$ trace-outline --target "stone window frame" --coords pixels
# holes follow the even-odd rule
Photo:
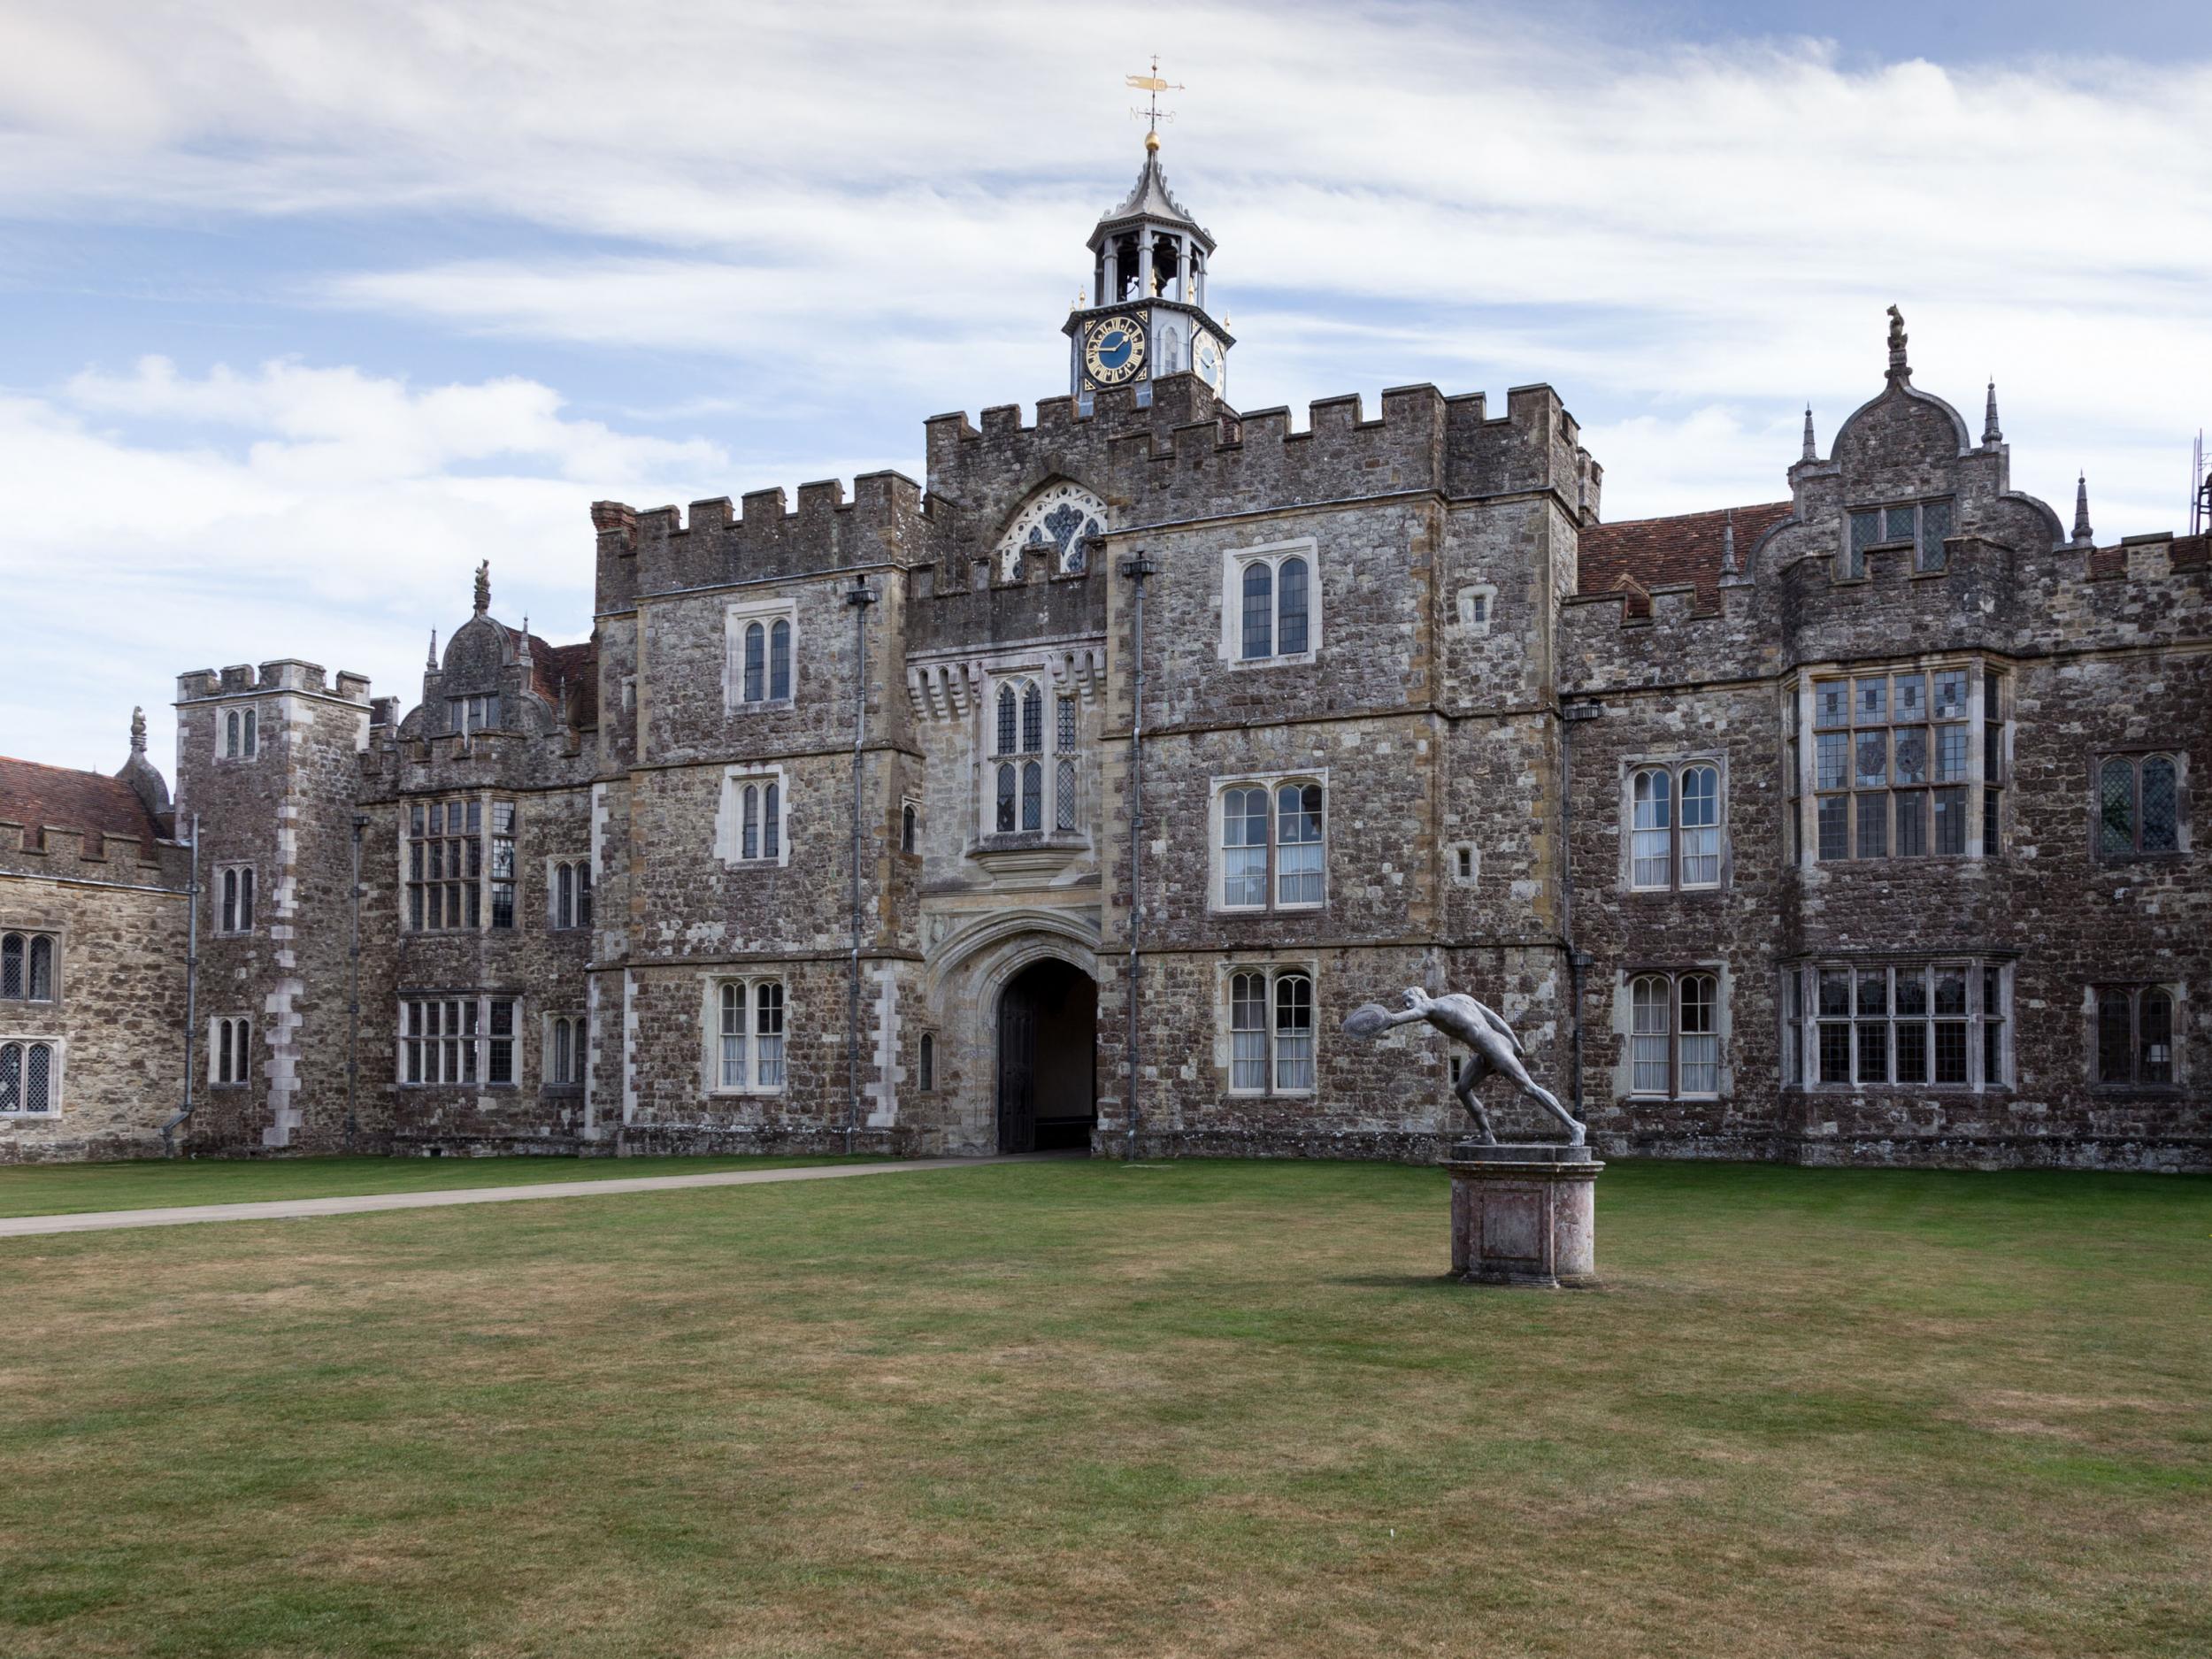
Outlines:
[[[445,699],[447,709],[446,734],[467,737],[483,733],[504,730],[503,700],[497,691],[449,695]]]
[[[1256,957],[1236,955],[1217,964],[1216,1004],[1216,1062],[1222,1095],[1239,1100],[1317,1098],[1321,1069],[1320,1034],[1319,963],[1317,957]],[[1236,1041],[1241,1028],[1237,1025],[1239,981],[1248,976],[1258,976],[1263,982],[1262,1034],[1267,1079],[1263,1087],[1239,1086],[1236,1081]],[[1302,1086],[1281,1084],[1284,1007],[1280,987],[1285,980],[1302,980],[1307,987],[1306,1064],[1310,1079]]]
[[[1781,1030],[1781,1087],[1816,1095],[2007,1094],[2016,1087],[2016,960],[2008,954],[1970,949],[1815,953],[1786,963],[1778,977],[1777,1003]],[[1964,1027],[1965,1079],[1936,1081],[1939,1043],[1935,1025],[1955,1024]],[[1896,1027],[1908,1023],[1926,1026],[1923,1080],[1897,1080],[1901,1049]],[[1851,1081],[1824,1079],[1816,1075],[1823,1068],[1822,1026],[1845,1028]],[[1857,1080],[1862,1064],[1856,1026],[1885,1025],[1884,1079]],[[1938,1012],[1933,975],[1941,969],[1963,968],[1967,1002],[1962,1014]],[[1822,971],[1848,973],[1846,1012],[1824,1014],[1819,999]],[[1859,1013],[1859,973],[1884,971],[1886,1013]],[[1926,1012],[1916,1015],[1899,1012],[1898,981],[1906,973],[1919,975],[1927,990]],[[1993,1018],[1985,1006],[1993,975],[2000,1004]],[[1988,1077],[1993,1052],[1998,1077]]]
[[[2185,984],[2171,980],[2115,979],[2096,980],[2085,987],[2085,1019],[2086,1033],[2085,1075],[2089,1087],[2099,1095],[2172,1095],[2185,1090],[2190,1080],[2185,1062],[2188,1046],[2184,1040],[2189,1013]],[[2147,994],[2163,994],[2169,1007],[2167,1080],[2145,1080],[2139,1076],[2146,1064],[2142,1039],[2142,1003]],[[2124,995],[2128,1000],[2130,1077],[2124,1081],[2106,1079],[2103,1051],[2105,999],[2112,994]]]
[[[791,854],[789,780],[784,765],[772,763],[746,763],[725,766],[715,827],[714,853],[727,870],[751,870],[787,867]],[[748,786],[761,788],[762,819],[755,852],[749,857],[743,851],[742,795]],[[772,854],[765,850],[771,824],[775,831],[776,848]],[[768,791],[773,789],[772,819],[769,812]]]
[[[218,761],[250,761],[257,758],[259,748],[259,709],[257,704],[234,704],[216,709],[213,719],[213,757]]]
[[[542,1093],[581,1094],[589,1052],[588,1017],[583,1012],[563,1010],[541,1012],[540,1088]],[[566,1072],[564,1076],[557,1027],[567,1027]]]
[[[250,1014],[211,1015],[207,1022],[206,1042],[207,1086],[211,1089],[247,1088],[252,1082],[251,1050],[255,1021]]]
[[[405,934],[432,936],[517,931],[521,913],[518,902],[519,808],[515,795],[484,790],[465,790],[403,797],[397,816],[403,910],[400,927]],[[427,874],[428,860],[417,861],[418,843],[472,849],[473,872]],[[426,895],[432,886],[467,895],[464,913],[472,912],[474,919],[428,927]],[[475,827],[455,832],[449,826],[432,835],[426,824],[433,807],[443,813],[473,805],[477,808]],[[424,815],[426,828],[417,831],[417,813]]]
[[[1940,574],[1947,571],[1947,553],[1944,542],[1958,534],[1956,489],[1893,500],[1847,503],[1840,514],[1837,569],[1839,580],[1866,580],[1866,555],[1909,548],[1913,552],[1915,574]],[[1932,557],[1928,507],[1946,507],[1947,523],[1935,537]],[[1873,539],[1862,541],[1856,539],[1856,519],[1870,514],[1876,519]],[[1899,511],[1913,514],[1912,528],[1908,535],[1894,534],[1891,521]]]
[[[1079,705],[1071,716],[1063,705],[1079,703],[1077,694],[1056,679],[1044,662],[1019,661],[987,668],[978,712],[980,728],[976,753],[979,756],[977,812],[978,838],[983,847],[1032,846],[1042,841],[1065,844],[1082,841],[1081,783],[1082,723]],[[1032,763],[1038,767],[1039,827],[1025,828],[1020,822],[1025,801],[1022,772]],[[998,827],[1000,772],[1004,766],[1014,767],[1014,829]],[[1002,747],[1001,697],[1010,688],[1015,695],[1015,748]],[[1033,687],[1037,696],[1039,748],[1026,748],[1026,693]],[[1062,746],[1071,726],[1073,747]]]
[[[936,1031],[930,1029],[920,1032],[917,1044],[917,1094],[933,1094],[938,1092],[939,1085],[937,1071],[940,1062]]]
[[[1478,886],[1480,880],[1481,857],[1479,846],[1472,841],[1463,840],[1448,844],[1446,849],[1448,878],[1455,886],[1471,887]]]
[[[1486,636],[1490,634],[1496,616],[1497,588],[1491,583],[1472,583],[1461,585],[1455,592],[1453,611],[1449,625],[1468,636]]]
[[[1224,550],[1222,557],[1221,632],[1217,652],[1224,664],[1233,672],[1317,663],[1324,639],[1325,609],[1317,538],[1309,535]],[[1286,654],[1278,649],[1263,657],[1246,657],[1243,654],[1243,585],[1246,570],[1263,564],[1271,570],[1271,645],[1279,647],[1281,613],[1280,566],[1290,558],[1304,559],[1307,574],[1306,649]]]
[[[546,926],[552,932],[588,932],[592,926],[594,899],[591,860],[588,854],[548,855],[543,861],[546,883]],[[571,884],[565,895],[560,885],[565,872]],[[568,899],[567,919],[563,919],[563,897]]]
[[[430,990],[408,989],[399,992],[395,1032],[395,1085],[400,1088],[513,1091],[522,1087],[527,1001],[520,993],[503,989]],[[495,1043],[506,1044],[509,1077],[499,1081],[491,1080]],[[495,1031],[494,1005],[509,1007],[509,1029],[503,1035]],[[458,1077],[411,1075],[411,1070],[443,1072],[448,1056],[456,1060]],[[411,1029],[411,1005],[438,1010],[426,1015],[419,1029]],[[431,1065],[410,1068],[412,1055],[434,1061]],[[460,1028],[450,1032],[442,1028],[451,1017]],[[420,1050],[411,1050],[410,1044],[422,1044]]]
[[[258,885],[256,865],[250,861],[227,861],[213,865],[209,890],[211,912],[210,931],[219,938],[249,937],[254,933]]]
[[[797,600],[788,596],[776,599],[735,600],[725,603],[725,641],[723,685],[726,716],[792,709],[795,705],[801,658]],[[757,622],[764,630],[763,697],[749,700],[744,695],[746,630]],[[779,620],[788,627],[788,686],[781,697],[765,695],[772,690],[772,626]]]
[[[787,973],[780,969],[739,972],[718,972],[703,976],[701,1018],[703,1094],[710,1098],[775,1098],[786,1094],[789,1086],[791,1000]],[[772,1034],[778,1041],[776,1080],[764,1084],[759,1081],[760,1039]],[[724,1040],[733,1035],[739,1039],[738,1062],[745,1079],[733,1085],[724,1081],[729,1055]],[[724,1030],[728,1010],[726,990],[736,989],[741,1030],[733,1033]],[[760,993],[772,987],[778,993],[774,1002],[776,1029],[772,1033],[760,1029],[767,1010]]]
[[[12,1048],[19,1049],[21,1071],[15,1082],[18,1110],[0,1112],[0,1124],[57,1119],[63,1116],[65,1097],[66,1039],[59,1033],[33,1030],[0,1032],[0,1066],[4,1066],[4,1051]],[[46,1105],[39,1110],[19,1110],[24,1093],[28,1087],[32,1050],[42,1046],[50,1051]],[[5,1073],[0,1070],[0,1091],[5,1091]]]
[[[2189,750],[2181,743],[2108,746],[2098,749],[2091,757],[2089,772],[2089,835],[2093,858],[2100,864],[2113,864],[2185,858],[2192,850]],[[2172,763],[2175,775],[2175,847],[2145,850],[2142,846],[2142,776],[2145,762],[2159,757]],[[2131,848],[2124,851],[2107,850],[2104,833],[2103,789],[2106,767],[2124,761],[2131,766]]]
[[[1329,768],[1325,766],[1267,772],[1222,774],[1209,780],[1207,913],[1222,915],[1311,914],[1326,911],[1332,900],[1329,848],[1333,798]],[[1314,785],[1321,789],[1321,898],[1316,901],[1279,901],[1280,788],[1286,785]],[[1263,788],[1267,794],[1266,900],[1259,904],[1230,904],[1225,900],[1225,797],[1230,789]]]
[[[64,953],[64,929],[45,926],[11,926],[0,930],[0,1003],[44,1008],[58,1008],[63,1001],[62,966]],[[6,989],[5,967],[10,941],[16,944],[17,992],[11,994]],[[38,982],[36,972],[42,944],[45,946],[46,995],[33,995]]]
[[[902,796],[899,836],[900,851],[905,856],[921,856],[921,833],[922,803],[918,797]]]
[[[1820,864],[1868,868],[1923,861],[1932,864],[2002,856],[2002,797],[2010,785],[2014,735],[2011,709],[2013,668],[1985,652],[1940,651],[1913,657],[1801,665],[1784,681],[1787,797],[1793,833],[1786,844],[1801,871]],[[1878,787],[1886,795],[1924,792],[1928,801],[1923,831],[1929,850],[1915,853],[1895,852],[1897,818],[1893,797],[1884,817],[1885,851],[1861,855],[1858,799],[1875,791],[1857,782],[1860,682],[1878,678],[1885,682],[1885,718],[1878,729],[1893,734],[1901,724],[1930,733],[1925,784],[1901,784],[1896,780],[1893,743],[1885,751],[1890,780]],[[1960,851],[1935,851],[1934,793],[1946,787],[1962,791]],[[1899,723],[1893,717],[1894,680],[1900,676],[1919,675],[1926,683],[1927,712],[1922,720]],[[1965,715],[1962,720],[1937,720],[1933,697],[1935,676],[1954,671],[1965,675]],[[1957,780],[1936,778],[1938,730],[1962,726],[1966,733],[1964,776]],[[1845,855],[1823,858],[1819,805],[1824,798],[1845,800]],[[1842,782],[1830,788],[1819,785],[1820,737],[1840,735],[1844,743]],[[1822,723],[1818,688],[1835,682],[1845,686],[1846,719],[1841,725]]]
[[[1726,964],[1717,960],[1674,964],[1642,961],[1621,969],[1616,976],[1616,1028],[1623,1037],[1622,1060],[1616,1078],[1616,1097],[1638,1101],[1713,1102],[1728,1098],[1734,1080],[1728,1056],[1732,1027],[1732,977]],[[1684,1087],[1686,1038],[1710,1038],[1714,1087],[1701,1090]],[[1636,1078],[1638,1041],[1655,1037],[1664,1043],[1665,1087],[1656,1089],[1639,1087]],[[1663,1032],[1639,1031],[1638,984],[1655,980],[1665,987],[1665,1025]],[[1684,987],[1694,979],[1711,982],[1710,1027],[1704,1031],[1686,1030]]]
[[[1731,783],[1728,751],[1715,748],[1630,755],[1619,762],[1619,890],[1634,895],[1705,895],[1723,893],[1732,885],[1732,841],[1730,820]],[[1685,827],[1682,823],[1683,782],[1687,772],[1701,769],[1716,772],[1717,819],[1713,826],[1715,872],[1712,881],[1688,882],[1683,879]],[[1663,883],[1640,884],[1636,879],[1636,836],[1660,832],[1637,828],[1637,786],[1640,776],[1663,772],[1669,778],[1669,825],[1665,827],[1667,877]]]

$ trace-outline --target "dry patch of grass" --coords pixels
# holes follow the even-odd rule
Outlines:
[[[0,1244],[12,1289],[0,1357],[0,1651],[13,1655],[1077,1655],[2200,1654],[2212,1647],[2211,1183],[2094,1177],[1966,1176],[1617,1164],[1600,1183],[1601,1293],[1549,1295],[1474,1291],[1442,1283],[1443,1177],[1390,1167],[1194,1164],[1145,1171],[1088,1164]]]

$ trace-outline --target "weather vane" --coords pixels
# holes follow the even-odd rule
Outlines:
[[[1163,92],[1186,89],[1181,83],[1169,83],[1159,75],[1159,58],[1156,53],[1151,58],[1150,73],[1128,75],[1125,79],[1128,87],[1148,92],[1148,106],[1130,111],[1133,116],[1141,116],[1148,119],[1148,133],[1155,134],[1161,119],[1174,119],[1173,111],[1162,111],[1158,105],[1158,95]]]

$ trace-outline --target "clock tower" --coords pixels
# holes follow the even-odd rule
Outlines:
[[[1087,299],[1071,312],[1064,329],[1071,342],[1071,390],[1084,409],[1099,388],[1134,384],[1140,403],[1149,402],[1150,382],[1157,377],[1186,372],[1197,373],[1218,396],[1226,396],[1226,356],[1233,340],[1205,309],[1207,277],[1215,243],[1170,193],[1159,160],[1160,139],[1156,129],[1145,136],[1146,158],[1133,190],[1101,219],[1088,240],[1094,264]]]

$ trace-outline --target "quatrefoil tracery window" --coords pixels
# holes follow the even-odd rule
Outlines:
[[[1043,488],[1028,501],[1006,530],[998,543],[997,564],[1002,580],[1015,580],[1020,573],[1024,559],[1047,557],[1055,573],[1077,573],[1086,569],[1086,540],[1106,534],[1108,515],[1102,501],[1071,480],[1062,480]]]

